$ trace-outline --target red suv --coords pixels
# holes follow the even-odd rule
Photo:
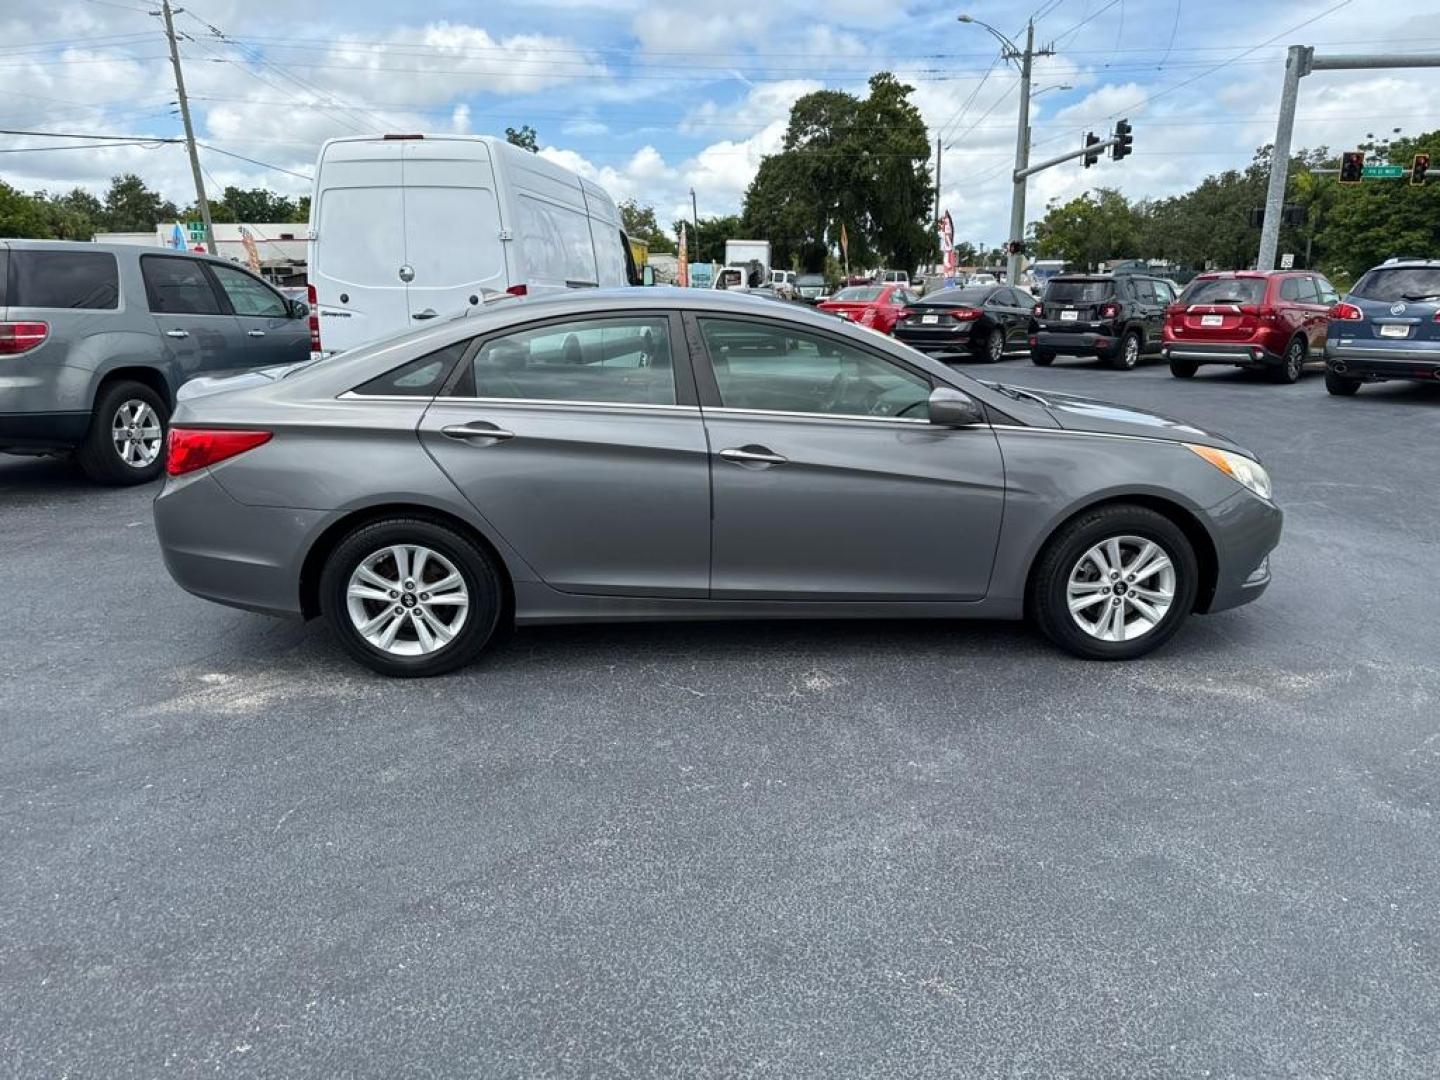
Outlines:
[[[1323,363],[1329,309],[1339,298],[1325,277],[1309,271],[1238,271],[1205,273],[1196,277],[1167,311],[1163,333],[1162,354],[1169,362],[1173,376],[1190,379],[1203,364],[1223,364],[1265,371],[1272,382],[1295,383],[1308,363]]]

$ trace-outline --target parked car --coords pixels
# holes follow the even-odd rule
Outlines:
[[[797,280],[797,272],[790,270],[772,269],[770,273],[770,280],[771,284],[782,284],[787,285],[793,288],[796,284]]]
[[[615,203],[600,186],[555,163],[496,138],[446,135],[337,137],[322,145],[315,170],[308,269],[316,351],[342,351],[456,311],[479,307],[487,293],[538,293],[584,287],[625,286],[632,261]]]
[[[1168,640],[1191,612],[1217,611],[1253,600],[1265,590],[1282,520],[1262,465],[1228,439],[1139,410],[976,381],[893,341],[797,306],[710,290],[592,290],[497,304],[412,334],[305,366],[265,385],[231,390],[225,378],[193,383],[176,410],[166,484],[153,505],[158,538],[171,576],[191,593],[250,610],[324,619],[356,660],[388,675],[429,675],[454,669],[480,654],[501,624],[632,619],[923,617],[1031,618],[1061,648],[1097,660],[1138,658]]]
[[[1363,382],[1400,380],[1434,381],[1440,378],[1440,260],[1395,260],[1369,270],[1330,312],[1325,348],[1327,391],[1338,396],[1354,395]]]
[[[1157,353],[1161,350],[1165,313],[1176,297],[1164,280],[1144,274],[1061,274],[1047,281],[1041,302],[1034,307],[1035,324],[1030,340],[1032,362],[1045,367],[1052,363],[1057,355],[1094,356],[1121,370],[1133,369],[1145,353]]]
[[[178,388],[190,377],[304,362],[310,357],[306,305],[284,299],[272,286],[234,264],[216,257],[135,246],[29,240],[0,240],[0,453],[72,453],[91,480],[113,484],[135,484],[156,478],[162,469],[165,433]]]
[[[833,297],[818,304],[818,309],[887,334],[892,331],[901,312],[910,304],[920,299],[905,286],[885,285],[860,285],[843,288],[835,293]]]
[[[967,287],[941,290],[910,303],[895,324],[893,336],[906,344],[932,355],[952,358],[965,357],[998,363],[1009,349],[1028,347],[1028,332],[1036,299],[1021,290],[996,285]]]
[[[889,284],[909,287],[911,283],[910,275],[906,271],[896,270],[881,270],[876,272],[873,281],[878,284]]]
[[[828,297],[828,284],[823,274],[801,274],[796,278],[795,287],[798,298],[808,304],[817,304]]]
[[[1338,298],[1330,283],[1318,273],[1291,271],[1241,271],[1198,274],[1166,313],[1162,352],[1176,378],[1192,378],[1203,364],[1221,364],[1263,371],[1272,382],[1295,383],[1308,362],[1323,360],[1328,311]]]

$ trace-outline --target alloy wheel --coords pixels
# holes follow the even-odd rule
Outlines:
[[[1072,619],[1086,634],[1101,641],[1124,642],[1142,637],[1162,622],[1174,603],[1177,579],[1174,563],[1161,545],[1139,536],[1123,535],[1100,541],[1084,553],[1071,570],[1067,583],[1067,600]]]
[[[1128,369],[1133,368],[1138,364],[1140,353],[1140,344],[1138,338],[1133,335],[1128,335],[1125,341],[1123,355],[1123,366]]]
[[[356,632],[372,646],[390,655],[411,657],[431,654],[447,646],[464,626],[470,607],[470,594],[464,578],[451,560],[431,548],[411,543],[384,547],[358,562],[346,586],[346,608]]]
[[[126,465],[139,470],[150,465],[160,456],[163,445],[164,430],[159,416],[150,404],[140,399],[128,399],[121,404],[112,417],[111,437],[117,454]]]
[[[1304,353],[1304,346],[1297,341],[1292,343],[1286,354],[1286,372],[1287,380],[1291,382],[1298,381],[1303,373]]]
[[[997,329],[991,331],[988,343],[988,348],[989,358],[991,362],[998,362],[1003,359],[1004,349],[1004,335],[1001,330]]]

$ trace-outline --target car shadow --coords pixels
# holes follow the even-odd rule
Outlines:
[[[0,454],[0,502],[30,493],[43,494],[94,492],[98,490],[125,490],[104,487],[90,480],[71,457],[35,457]]]

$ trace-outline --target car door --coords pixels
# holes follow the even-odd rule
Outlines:
[[[1148,278],[1132,278],[1131,283],[1136,295],[1142,314],[1146,348],[1158,348],[1162,340],[1165,303],[1165,293],[1161,291],[1160,283]]]
[[[1017,304],[1013,290],[1009,288],[1002,288],[996,290],[986,301],[987,312],[1005,334],[1006,350],[1013,348],[1017,343]]]
[[[459,380],[427,410],[419,426],[422,444],[475,508],[552,589],[583,594],[704,598],[709,580],[710,508],[708,451],[687,358],[678,342],[678,316],[652,313],[555,318],[477,340],[461,366]]]
[[[931,426],[925,418],[932,377],[885,353],[861,347],[848,337],[763,318],[689,315],[696,374],[711,453],[712,498],[711,597],[719,599],[906,601],[974,600],[985,596],[993,563],[1004,499],[1003,465],[995,435],[988,426],[960,429]]]
[[[229,371],[245,367],[248,356],[247,341],[202,260],[181,255],[147,255],[140,256],[140,265],[149,304],[168,362],[180,382],[199,375]]]
[[[206,266],[214,276],[245,338],[248,355],[245,366],[254,368],[305,362],[310,356],[308,320],[294,317],[289,305],[281,295],[260,279],[236,267],[210,263]]]

